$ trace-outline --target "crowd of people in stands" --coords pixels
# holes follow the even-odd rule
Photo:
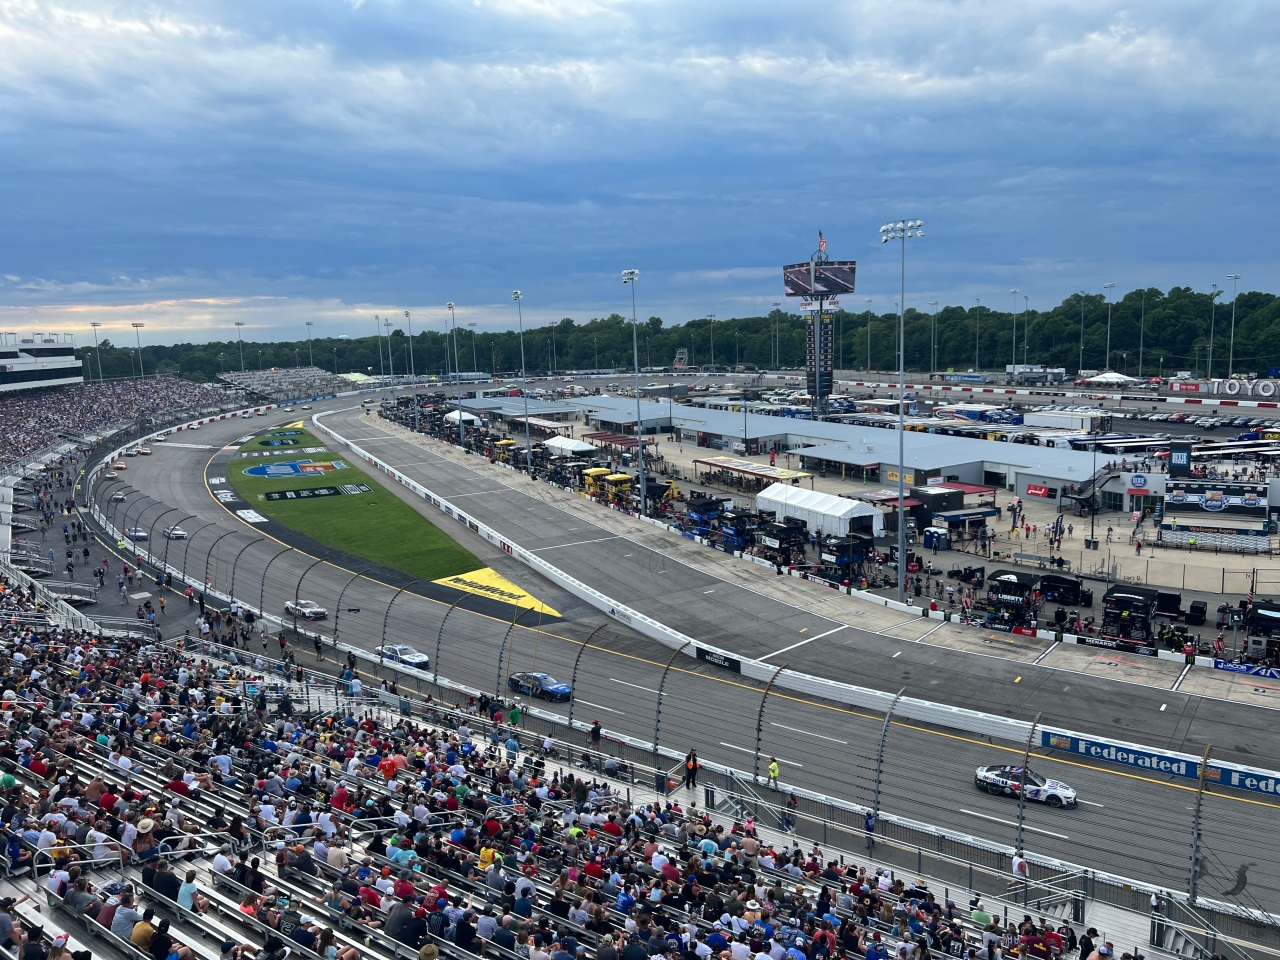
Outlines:
[[[1040,918],[1009,922],[974,899],[965,907],[870,864],[851,866],[787,834],[769,843],[753,821],[724,822],[672,800],[628,805],[592,772],[547,770],[535,741],[502,724],[502,702],[473,701],[462,709],[433,704],[425,717],[380,719],[370,712],[299,716],[292,702],[270,703],[265,680],[246,667],[122,641],[12,629],[0,666],[9,737],[0,747],[3,838],[14,867],[39,867],[36,850],[53,859],[46,883],[74,913],[93,917],[158,960],[185,960],[190,953],[124,889],[94,890],[87,871],[92,862],[121,858],[139,871],[141,885],[180,905],[194,919],[210,909],[213,896],[202,893],[201,871],[234,886],[239,911],[265,939],[261,946],[225,941],[222,960],[282,960],[287,947],[330,960],[361,960],[359,944],[385,937],[432,960],[444,949],[530,960],[644,960],[656,955],[689,960],[827,960],[838,958],[928,960],[931,954],[990,960],[1013,954],[1039,959],[1107,960],[1111,946]],[[311,884],[311,901],[290,917],[285,878]],[[90,776],[81,765],[88,756],[100,760]],[[335,938],[335,926],[364,939]]]
[[[161,416],[167,412],[216,405],[227,399],[225,393],[216,387],[166,376],[90,382],[75,385],[7,392],[0,408],[0,461],[25,463],[34,455],[56,444],[62,436],[69,434],[80,437],[102,433],[109,428],[134,421],[143,416]]]

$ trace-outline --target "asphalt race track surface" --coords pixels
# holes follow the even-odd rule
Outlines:
[[[522,492],[519,474],[504,484],[363,423],[356,410],[324,418],[334,429],[573,576],[707,644],[759,658],[793,647],[768,662],[852,683],[1028,720],[1037,715],[1073,729],[1196,754],[1212,741],[1216,757],[1266,767],[1280,767],[1280,739],[1273,734],[1274,713],[1259,708],[908,642],[836,622],[722,580]],[[372,649],[381,642],[412,644],[432,657],[442,676],[483,689],[497,689],[516,670],[541,669],[568,680],[580,653],[572,718],[651,742],[658,681],[671,652],[600,615],[423,503],[421,510],[500,573],[559,611],[563,620],[540,624],[535,614],[512,621],[399,590],[403,584],[353,575],[365,565],[306,554],[220,507],[203,480],[214,454],[248,430],[233,421],[173,435],[148,458],[131,459],[123,481],[98,485],[94,493],[117,527],[183,525],[192,539],[156,543],[171,563],[242,598],[275,613],[295,595],[322,603],[337,615],[319,627],[347,643]],[[1184,890],[1189,867],[1194,784],[1073,759],[1044,756],[1033,767],[1076,788],[1084,802],[1076,811],[1027,806],[1025,845],[1034,852]],[[881,808],[890,813],[1013,846],[1017,804],[975,791],[972,772],[979,764],[1016,762],[1021,748],[906,724],[893,724],[888,735]],[[760,750],[781,760],[783,782],[857,802],[870,802],[881,718],[775,692],[764,706]],[[752,770],[761,687],[713,667],[680,658],[666,680],[659,741],[680,753],[694,745],[703,759]],[[1273,910],[1280,906],[1280,843],[1273,828],[1280,803],[1222,792],[1205,796],[1201,895],[1216,897],[1245,883],[1232,901]],[[125,503],[106,504],[114,488],[131,494]],[[280,413],[253,430],[298,419]],[[564,715],[569,704],[543,704]]]

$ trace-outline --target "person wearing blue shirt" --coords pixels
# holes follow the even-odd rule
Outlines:
[[[729,945],[728,940],[722,931],[722,926],[719,922],[715,922],[713,930],[706,936],[706,944],[712,951],[715,956],[721,952],[728,949]]]
[[[801,937],[797,937],[786,951],[785,956],[788,960],[808,960],[807,956],[804,949],[804,939]]]
[[[465,838],[466,832],[464,827],[459,825],[452,828],[450,832],[450,841],[455,845],[461,845]]]
[[[285,781],[285,789],[291,793],[297,792],[301,785],[301,781],[295,772],[291,772],[289,776]]]
[[[876,933],[866,945],[866,949],[865,960],[887,960],[887,953],[884,947],[879,933]]]
[[[635,899],[625,887],[618,894],[614,905],[614,909],[626,915],[635,904]]]

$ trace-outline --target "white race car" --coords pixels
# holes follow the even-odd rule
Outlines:
[[[1025,775],[1026,799],[1058,808],[1074,808],[1077,804],[1076,791],[1064,783],[1046,778],[1027,768]],[[974,781],[977,788],[998,796],[1017,797],[1024,779],[1023,768],[1019,766],[1005,765],[992,765],[976,768]]]
[[[308,620],[322,620],[327,618],[327,610],[313,601],[308,600],[290,601],[284,603],[284,610],[285,614]]]

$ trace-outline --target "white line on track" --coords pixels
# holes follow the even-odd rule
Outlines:
[[[1076,801],[1080,804],[1087,805],[1099,808],[1103,808],[1104,804],[1086,800],[1079,799]]]
[[[581,704],[605,711],[622,715],[624,712],[614,708],[591,702],[578,697],[577,702]]]
[[[750,754],[755,754],[754,750],[721,741],[720,745],[727,748]],[[789,760],[779,758],[779,763],[789,765],[801,769],[803,765]]]
[[[482,491],[460,494],[452,494],[447,498],[451,500],[482,495],[486,495],[496,493],[505,492],[506,488],[500,488],[494,490]]]
[[[774,722],[770,726],[810,736],[827,741],[844,745],[848,745],[847,741],[830,737],[805,730],[788,726]]]
[[[624,685],[649,692],[656,694],[660,691],[656,689],[624,681],[614,678],[610,678],[612,682],[618,683]]]
[[[529,552],[535,553],[553,549],[558,549],[608,541],[621,538],[616,535],[563,544],[559,544],[533,550]]]
[[[1033,665],[1038,665],[1059,645],[1060,641],[1055,641],[1051,646],[1047,648],[1033,661]]]
[[[1183,669],[1177,680],[1174,683],[1171,688],[1172,691],[1177,691],[1190,670],[1192,666],[1189,662]]]
[[[818,640],[847,628],[847,625],[842,624],[821,634],[807,638],[791,645],[765,655],[759,658],[761,661],[766,660],[804,645],[811,642]]]
[[[922,642],[934,633],[946,625],[946,620],[928,631],[916,642]]]
[[[994,822],[1016,827],[1016,822],[968,810],[960,809],[961,813]],[[1066,835],[1029,826],[1024,825],[1025,830],[1065,840],[1069,839]]]

